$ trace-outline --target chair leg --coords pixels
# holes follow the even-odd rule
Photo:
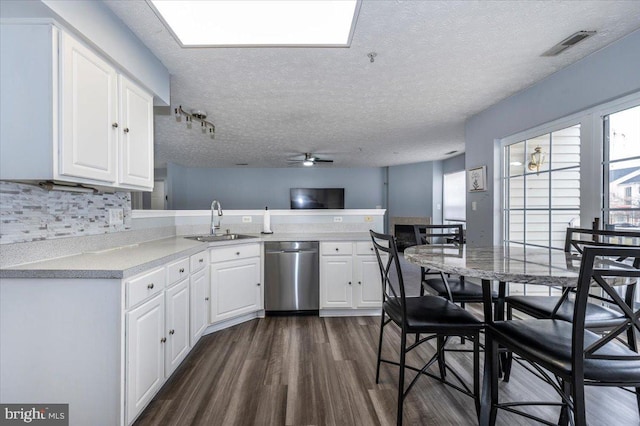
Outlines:
[[[425,289],[421,282],[419,296],[421,297],[425,295]],[[420,339],[420,335],[418,332],[415,336],[415,343],[417,343]]]
[[[381,350],[383,338],[383,333],[385,318],[385,313],[383,310],[381,317],[380,333],[379,337],[379,341],[377,358],[376,379],[375,381],[377,385],[379,383],[379,379],[381,362]]]
[[[561,426],[565,426],[569,425],[570,417],[570,410],[568,404],[563,404],[561,408],[560,415],[558,423]],[[567,396],[571,396],[571,383],[563,379],[561,383],[563,392]]]
[[[438,363],[441,378],[444,382],[446,375],[446,371],[445,364],[446,366],[445,352],[444,347],[446,342],[445,337],[441,336],[437,336],[437,341]]]
[[[400,354],[399,371],[398,394],[397,422],[397,426],[402,426],[403,416],[404,387],[405,360],[406,337],[406,333],[402,329],[401,337]]]
[[[478,419],[480,419],[480,334],[476,333],[474,337],[473,348],[473,364],[474,398],[476,409]]]
[[[490,371],[484,373],[486,374],[490,374],[491,386],[490,395],[491,405],[488,425],[494,426],[496,422],[498,399],[498,380],[500,371],[499,370],[499,350],[498,352],[499,344],[493,340],[490,348],[485,347],[485,352],[490,349],[491,353]]]
[[[464,345],[465,343],[465,338],[464,336],[460,336],[460,341],[461,345]],[[463,302],[461,302],[460,305],[463,309],[467,309],[465,307],[465,303]]]
[[[513,355],[511,351],[506,351],[505,355],[503,359],[503,375],[504,373],[503,382],[509,382],[513,359]],[[513,318],[512,308],[509,304],[506,309],[507,311],[507,320],[512,320]]]
[[[571,389],[573,405],[574,424],[578,426],[586,425],[586,410],[585,403],[584,382],[584,378],[575,376],[572,378]]]
[[[629,327],[627,331],[627,342],[629,346],[633,351],[638,352],[638,348],[636,336],[634,327]],[[638,410],[639,416],[640,414],[640,388],[636,388],[635,390]]]

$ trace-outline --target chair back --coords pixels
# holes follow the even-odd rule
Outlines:
[[[576,228],[567,228],[566,232],[564,252],[582,256],[586,246],[607,247],[634,247],[640,250],[640,232],[609,230],[599,230]],[[628,304],[634,303],[636,287],[636,282],[632,282],[624,286],[618,286],[618,295],[625,291],[625,299]],[[604,292],[599,295],[592,292],[589,297],[593,299],[610,305],[613,304],[611,298]],[[563,292],[561,300],[556,306],[552,314],[553,317],[567,298],[570,293],[575,293],[575,288],[566,288]],[[633,263],[636,268],[640,268],[640,260],[636,259],[634,260],[626,259],[626,262]],[[625,259],[618,259],[622,261]]]
[[[573,252],[582,255],[584,246],[633,246],[640,247],[640,232],[634,231],[604,230],[597,230],[577,228],[567,228],[565,239],[564,251],[568,253]]]
[[[464,242],[463,227],[461,224],[453,224],[449,225],[414,225],[414,232],[417,245],[422,245],[436,243],[447,243],[457,245],[462,245]]]
[[[640,353],[622,355],[609,351],[597,351],[616,338],[621,345],[624,339],[617,339],[630,328],[634,328],[636,332],[640,332],[640,306],[624,301],[615,289],[616,285],[622,281],[629,283],[637,283],[640,279],[640,247],[593,246],[583,246],[582,251],[582,258],[576,292],[575,306],[573,315],[573,332],[572,341],[574,371],[582,375],[584,359],[631,360],[640,360]],[[611,300],[610,304],[615,306],[625,317],[625,321],[594,341],[591,338],[585,348],[585,319],[588,300],[593,286],[599,287]],[[633,350],[632,342],[626,342],[629,349]]]
[[[435,243],[450,244],[460,247],[464,244],[464,239],[463,228],[461,224],[455,224],[451,225],[414,225],[414,232],[417,245],[423,245]],[[449,300],[452,300],[452,294],[446,279],[442,273],[438,271],[431,271],[429,268],[421,267],[421,280],[424,281],[429,278],[429,275],[440,277],[443,281],[447,290]],[[460,275],[459,279],[461,283],[464,282],[464,277]]]
[[[402,314],[403,324],[406,324],[406,306],[405,302],[406,296],[401,267],[400,264],[396,241],[395,237],[391,235],[378,233],[370,229],[370,233],[372,240],[374,249],[380,269],[383,301],[383,306],[387,302],[400,304]],[[397,289],[393,286],[394,276],[397,280]]]

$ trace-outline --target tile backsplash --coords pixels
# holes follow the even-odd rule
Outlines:
[[[91,194],[60,191],[49,191],[37,186],[11,182],[0,181],[0,244],[5,244],[111,233],[124,231],[131,227],[131,196],[129,192],[102,193]],[[109,226],[109,209],[124,209],[124,224]]]

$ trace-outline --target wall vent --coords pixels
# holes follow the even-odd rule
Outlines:
[[[578,31],[565,39],[548,50],[540,56],[555,56],[557,55],[587,38],[592,36],[592,35],[596,34],[596,31]]]

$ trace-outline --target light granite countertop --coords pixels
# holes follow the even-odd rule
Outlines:
[[[94,252],[90,252],[11,266],[0,269],[0,278],[47,278],[51,279],[62,278],[120,279],[129,277],[180,258],[192,255],[211,247],[271,241],[366,241],[370,239],[369,233],[364,232],[355,233],[282,233],[266,235],[259,235],[251,234],[256,238],[208,243],[191,240],[179,236],[113,248]]]
[[[541,285],[576,286],[580,264],[577,256],[558,250],[552,250],[539,248],[507,247],[500,246],[471,248],[466,246],[460,247],[434,245],[412,246],[404,250],[404,257],[411,263],[453,274],[489,280]]]

